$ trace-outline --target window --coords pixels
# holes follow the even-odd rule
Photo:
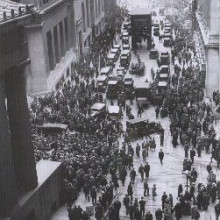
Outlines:
[[[51,31],[48,31],[47,34],[47,40],[48,52],[49,62],[50,70],[53,70],[54,68],[53,52],[52,39],[52,35]]]
[[[56,63],[59,63],[60,59],[59,50],[58,37],[58,33],[57,26],[55,26],[54,29],[54,43],[55,51]]]
[[[82,10],[83,22],[83,32],[87,31],[86,30],[86,24],[85,11],[84,3],[82,3],[81,6]]]
[[[64,43],[64,39],[63,24],[61,20],[59,23],[60,40],[61,54],[62,58],[65,54]]]
[[[90,27],[90,20],[89,7],[89,2],[90,1],[86,0],[86,6],[87,20],[87,27]]]
[[[66,16],[64,19],[65,32],[66,42],[67,51],[68,50],[70,46],[69,43],[69,36],[68,23],[68,19]]]

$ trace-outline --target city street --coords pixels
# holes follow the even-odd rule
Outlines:
[[[184,150],[182,146],[177,146],[177,148],[173,148],[171,141],[170,129],[169,128],[170,123],[168,118],[160,118],[156,119],[155,108],[151,106],[143,111],[142,118],[146,118],[152,121],[160,122],[165,131],[164,147],[160,147],[160,136],[157,134],[151,135],[151,138],[155,138],[157,147],[155,151],[149,151],[149,155],[146,161],[151,165],[150,176],[148,182],[150,190],[150,195],[143,198],[146,200],[146,211],[150,211],[153,215],[155,213],[156,209],[161,208],[161,197],[164,191],[168,196],[171,192],[173,196],[175,205],[177,201],[177,190],[180,183],[184,186],[184,192],[186,189],[186,175],[182,172],[183,168]],[[134,80],[141,80],[145,81],[146,79],[150,82],[152,81],[151,72],[152,67],[155,71],[158,68],[156,60],[149,59],[149,52],[146,48],[147,45],[144,42],[137,52],[139,54],[141,61],[145,63],[145,76],[136,78],[133,74]],[[210,155],[203,152],[200,158],[196,157],[193,166],[198,172],[198,176],[197,183],[206,183],[207,174],[206,167],[210,160]],[[146,165],[141,156],[139,159],[135,154],[134,159],[134,167],[137,173],[138,174],[134,184],[134,198],[138,198],[139,201],[143,195],[143,182],[138,171],[139,165]],[[127,187],[130,181],[129,172],[124,186],[123,187],[120,181],[116,199],[119,199],[123,203],[123,199],[127,191]],[[201,220],[215,220],[214,205],[211,205],[207,211],[201,211]],[[140,1],[120,1],[121,6],[126,5],[130,9],[139,5],[149,7],[148,2],[139,0]],[[51,220],[67,220],[67,212],[66,207],[61,207],[55,214]],[[79,205],[83,207],[91,206],[91,201],[90,203],[84,198],[84,194],[80,192],[80,197],[73,205]],[[170,54],[170,48],[165,47],[159,42],[158,37],[154,37],[155,47],[158,51],[168,50]],[[124,205],[121,206],[120,216],[121,220],[131,219],[126,213]],[[161,164],[157,155],[161,148],[165,154],[163,166]],[[157,190],[157,195],[154,201],[151,192],[153,184],[156,184]],[[126,131],[126,121],[128,119],[124,112],[124,116],[121,121],[123,125],[123,130]],[[132,113],[136,118],[137,114],[137,107],[135,101],[132,107]],[[220,172],[217,168],[215,162],[213,162],[213,168],[218,177]],[[134,151],[137,143],[141,144],[143,140],[133,141],[132,144]],[[131,62],[137,63],[137,59],[132,51],[132,58]],[[153,19],[158,21],[164,18],[161,15]],[[186,220],[191,218],[188,215],[180,219]],[[122,145],[123,139],[119,137],[120,146]],[[173,71],[173,66],[171,66],[171,75]],[[120,39],[118,39],[117,44],[121,43]],[[110,105],[110,100],[108,100],[108,105]],[[116,67],[118,67],[119,63],[118,61]],[[116,100],[114,100],[114,104],[116,104]],[[126,104],[129,104],[128,99]]]

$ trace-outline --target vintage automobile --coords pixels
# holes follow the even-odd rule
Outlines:
[[[168,81],[169,75],[168,73],[160,73],[159,76],[159,80],[162,81]]]
[[[97,81],[96,85],[98,92],[105,92],[107,84],[108,78],[106,75],[100,75],[97,77]]]
[[[53,134],[62,133],[62,132],[67,130],[68,126],[67,124],[55,123],[45,123],[41,126],[38,126],[37,128],[42,131],[45,135],[49,135]]]
[[[107,66],[111,66],[113,69],[115,66],[115,62],[117,61],[117,57],[116,54],[112,53],[110,53],[109,55],[108,53],[107,60]]]
[[[159,36],[160,32],[160,29],[158,24],[158,27],[154,27],[153,32],[154,36]]]
[[[106,98],[111,99],[117,99],[118,95],[118,80],[109,80],[108,83],[107,87]]]
[[[113,48],[110,50],[110,54],[115,54],[116,58],[115,57],[116,61],[115,59],[116,62],[120,54],[121,50],[118,48]]]
[[[171,28],[169,27],[165,27],[164,30],[164,34],[170,34],[171,32]]]
[[[135,140],[143,137],[146,135],[152,134],[155,133],[160,132],[161,128],[162,128],[160,124],[155,122],[149,122],[149,119],[143,118],[137,118],[135,119],[134,119],[126,121],[126,130],[129,136],[132,140]]]
[[[142,80],[135,80],[134,83],[134,87],[135,93],[137,104],[141,104],[146,107],[148,107],[149,103],[150,92],[150,88],[149,83],[146,82]]]
[[[113,69],[111,68],[113,67],[107,66],[102,68],[101,67],[100,75],[104,75],[107,76],[111,74]]]
[[[168,82],[166,81],[159,81],[158,86],[158,91],[161,92],[166,92],[168,84]]]
[[[130,27],[130,22],[126,21],[128,22],[124,22],[123,25],[123,30],[124,30],[128,31]]]
[[[120,57],[120,66],[121,66],[127,69],[129,68],[131,58],[130,51],[128,50],[123,50]]]
[[[111,120],[115,120],[115,121],[119,120],[121,116],[120,113],[120,109],[118,105],[114,105],[112,106],[108,106],[108,116]]]
[[[133,62],[131,65],[130,74],[135,74],[139,76],[143,76],[145,73],[145,64],[142,62],[138,63],[135,64]]]
[[[99,119],[104,119],[106,116],[106,105],[103,103],[96,103],[92,105],[91,108],[91,116],[93,117],[97,117]]]
[[[171,23],[168,21],[166,21],[165,24],[165,29],[167,27],[171,27]]]
[[[121,34],[121,39],[123,39],[125,37],[129,37],[129,33],[127,31],[123,31]]]
[[[113,48],[118,49],[120,52],[121,50],[121,46],[119,44],[115,44],[114,46],[113,44]]]
[[[122,38],[122,44],[129,44],[129,36],[126,36]]]
[[[164,65],[169,65],[170,63],[170,57],[169,53],[164,51],[165,52],[161,52],[159,57],[157,61],[157,63],[159,66]]]
[[[108,81],[114,80],[118,80],[118,78],[117,73],[116,75],[114,71],[113,73],[111,73],[108,77]]]
[[[168,47],[171,46],[171,39],[167,37],[163,39],[163,43],[164,47]]]
[[[119,78],[123,79],[127,71],[126,70],[124,67],[119,67],[118,69],[117,67],[116,73]]]
[[[162,65],[161,67],[160,65],[159,72],[162,73],[168,73],[169,74],[170,73],[170,69],[169,65]]]
[[[152,59],[158,59],[158,53],[157,49],[154,49],[154,48],[150,50],[149,58]]]
[[[124,89],[126,98],[129,99],[135,97],[134,86],[134,80],[130,74],[128,73],[127,73],[124,78]]]
[[[130,45],[128,44],[123,44],[122,47],[123,50],[130,50]]]

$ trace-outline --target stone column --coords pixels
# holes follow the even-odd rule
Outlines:
[[[51,42],[53,50],[52,51],[52,58],[54,62],[54,69],[56,66],[56,62],[55,49],[55,45],[54,36],[54,32],[52,28],[51,33],[52,38],[51,41],[53,42]]]
[[[7,118],[5,97],[6,99],[5,88],[4,78],[2,75],[0,78],[0,147],[0,196],[1,200],[0,205],[0,217],[4,217],[9,215],[10,211],[12,210],[18,199],[15,176],[14,171],[14,166],[12,157],[11,140],[8,121],[8,116]]]
[[[61,38],[60,31],[59,22],[56,26],[57,26],[57,49],[59,60],[60,61],[58,62],[59,64],[62,58],[61,42]]]
[[[43,24],[38,24],[36,25],[28,26],[26,27],[28,40],[28,46],[29,54],[31,61],[30,65],[31,67],[31,73],[29,74],[31,85],[29,91],[33,93],[42,92],[47,90],[47,73],[49,72],[50,68],[49,61],[49,57],[47,51],[47,44],[46,33],[44,38],[43,31]]]
[[[214,48],[206,48],[207,69],[206,80],[206,86],[207,96],[212,97],[212,92],[215,90],[213,89],[218,90],[219,88],[219,74],[220,68],[219,57],[219,53],[218,49]]]
[[[63,43],[64,55],[65,57],[65,55],[68,50],[66,39],[66,35],[65,24],[64,20],[60,21],[62,22],[63,31],[62,36],[63,34]]]
[[[34,189],[37,185],[37,177],[33,146],[31,138],[31,130],[27,102],[25,85],[25,81],[23,71],[23,65],[22,67],[14,69],[7,73],[6,78],[6,88],[7,102],[9,119],[10,131],[11,129],[12,148],[13,156],[16,179],[19,193],[25,192]]]

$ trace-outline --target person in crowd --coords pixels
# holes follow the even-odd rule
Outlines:
[[[150,166],[148,163],[147,161],[144,167],[145,177],[148,178],[149,178]]]
[[[164,152],[161,150],[163,149],[161,149],[158,155],[159,159],[160,159],[160,163],[163,164]]]
[[[157,196],[156,189],[156,184],[153,184],[152,191],[153,200],[155,200],[155,196]]]
[[[148,196],[149,196],[149,188],[147,180],[147,178],[145,178],[144,181],[143,185],[144,183],[144,196],[146,196],[146,191]]]
[[[146,215],[145,214],[145,206],[146,202],[142,196],[141,199],[139,202],[141,215],[142,216]]]
[[[163,211],[161,209],[157,209],[155,212],[155,214],[156,220],[162,220],[163,218]]]

